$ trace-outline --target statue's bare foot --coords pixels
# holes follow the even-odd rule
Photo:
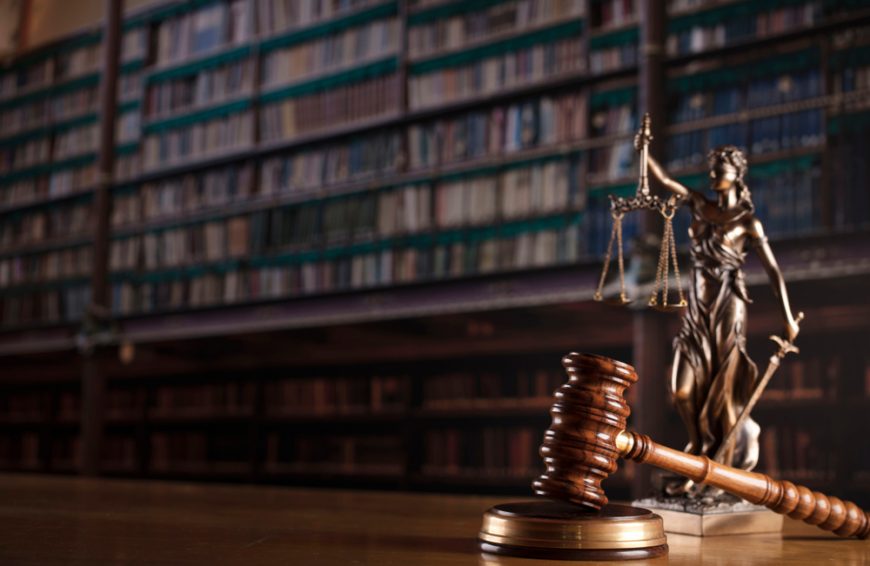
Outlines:
[[[690,495],[690,492],[695,484],[691,479],[681,479],[670,483],[665,486],[665,491],[667,495],[675,497]]]

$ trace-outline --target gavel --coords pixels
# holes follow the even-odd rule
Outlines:
[[[561,360],[570,379],[555,392],[556,400],[551,409],[552,423],[544,438],[540,451],[547,469],[531,486],[537,494],[553,499],[571,502],[596,512],[609,502],[600,483],[617,470],[617,458],[622,458],[652,465],[687,477],[697,483],[714,486],[753,503],[844,537],[867,538],[870,533],[870,516],[856,505],[789,482],[776,480],[764,474],[746,471],[721,464],[705,456],[692,455],[660,445],[645,435],[626,430],[630,409],[624,397],[626,389],[638,380],[635,371],[630,365],[600,355],[571,353]]]

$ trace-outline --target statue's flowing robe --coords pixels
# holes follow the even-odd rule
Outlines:
[[[742,270],[746,254],[743,250],[743,241],[735,242],[728,237],[728,231],[752,212],[748,209],[741,210],[722,224],[713,223],[702,216],[705,198],[696,192],[688,202],[692,214],[691,235],[692,284],[681,330],[674,342],[674,348],[679,350],[693,369],[694,377],[693,395],[698,429],[702,444],[701,453],[711,456],[716,452],[750,397],[757,378],[757,368],[746,352],[747,304],[751,302],[748,296]],[[748,418],[737,438],[735,451],[724,454],[723,463],[746,469],[753,469],[758,459],[758,425]]]

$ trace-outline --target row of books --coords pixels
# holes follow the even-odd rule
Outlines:
[[[40,209],[5,218],[0,223],[0,253],[5,248],[16,246],[36,243],[49,239],[71,236],[78,236],[87,233],[91,228],[92,203],[79,201],[63,207],[53,207],[49,209]]]
[[[99,136],[99,124],[94,123],[87,125],[68,129],[55,135],[52,150],[52,159],[56,161],[90,153],[94,153],[98,150]]]
[[[31,168],[84,155],[93,154],[98,150],[99,128],[97,121],[88,124],[61,130],[52,136],[48,135],[0,147],[0,174],[10,174],[18,172],[27,172]],[[138,134],[138,114],[122,114],[118,122],[119,133],[123,134],[123,139],[134,139]],[[0,192],[16,184],[14,183],[5,183]]]
[[[338,183],[379,178],[397,172],[402,159],[401,136],[397,130],[384,130],[336,142],[323,144],[319,147],[292,151],[265,158],[260,162],[260,190],[262,194],[269,195],[281,193],[317,190]]]
[[[703,21],[689,26],[679,26],[679,30],[669,33],[666,43],[668,55],[682,55],[696,53],[758,38],[781,34],[794,30],[811,26],[821,21],[823,2],[813,0],[800,3],[791,3],[747,14],[742,10],[735,10],[731,16],[727,15],[714,22]]]
[[[20,285],[42,283],[60,279],[67,279],[79,277],[89,277],[91,270],[92,252],[89,246],[80,246],[36,254],[22,255],[12,257],[0,258],[0,288],[12,287]]]
[[[537,28],[553,23],[583,16],[585,12],[585,0],[510,0],[487,7],[479,11],[463,13],[409,27],[407,36],[409,56],[413,58],[432,55],[442,51],[452,51],[509,33],[516,33],[528,28]]]
[[[639,9],[637,0],[592,0],[590,7],[591,16],[593,24],[596,28],[603,29],[618,27],[630,24],[637,21]]]
[[[637,131],[638,124],[636,110],[636,106],[634,101],[630,104],[607,105],[592,110],[589,122],[590,134],[593,137],[633,133]]]
[[[188,228],[171,229],[159,232],[130,237],[114,241],[111,246],[109,262],[110,269],[114,271],[127,270],[154,270],[242,257],[250,253],[249,244],[249,219],[245,217],[236,217],[225,222],[217,221],[194,225]]]
[[[49,136],[39,138],[30,140],[17,144],[3,146],[0,150],[0,174],[6,174],[18,170],[26,169],[40,164],[49,162],[51,158],[51,140]]]
[[[830,156],[834,163],[848,164],[848,166],[830,168],[826,173],[830,178],[829,187],[832,194],[833,224],[838,228],[860,228],[870,226],[870,193],[867,189],[870,184],[870,164],[866,158],[866,150],[870,141],[867,125],[867,112],[855,114],[842,114],[836,117],[839,131],[832,136],[829,146]]]
[[[102,46],[99,40],[69,49],[61,49],[25,65],[19,65],[4,71],[0,71],[0,101],[29,93],[52,84],[70,80],[99,71],[102,54]],[[143,27],[135,27],[124,31],[121,44],[121,61],[128,62],[145,58],[147,52],[148,42],[147,30]]]
[[[102,45],[99,41],[70,50],[62,50],[58,53],[55,64],[55,80],[61,80],[70,79],[97,72],[100,68],[102,51]]]
[[[399,83],[397,74],[391,74],[338,87],[321,92],[286,99],[279,102],[263,105],[259,114],[261,137],[262,141],[271,142],[289,139],[301,134],[324,130],[341,125],[389,114],[397,111],[399,99]]]
[[[274,432],[267,436],[265,459],[265,470],[275,472],[286,471],[291,473],[314,474],[320,475],[326,474],[381,473],[395,475],[402,473],[406,459],[401,437],[398,433],[378,434],[302,434],[290,435]]]
[[[56,55],[6,71],[0,71],[0,100],[7,99],[83,76],[98,72],[102,63],[102,45],[98,42],[69,50],[61,49]],[[45,124],[52,120],[66,119],[78,114],[95,111],[98,87],[95,83],[88,82],[71,89],[66,88],[30,99],[22,99],[5,106],[0,114],[0,136],[4,136]],[[139,27],[125,31],[122,37],[121,60],[127,62],[145,58],[147,47],[147,34],[144,28]],[[122,77],[131,74],[123,72]],[[52,110],[49,115],[49,103]]]
[[[161,130],[145,134],[142,143],[142,155],[143,169],[148,171],[211,156],[231,150],[250,146],[253,142],[253,115],[250,109],[225,116],[172,129]]]
[[[141,131],[140,127],[141,123],[141,114],[140,109],[136,108],[131,110],[119,113],[116,119],[116,145],[121,145],[131,143],[139,140]]]
[[[72,322],[80,321],[91,298],[89,286],[85,285],[75,285],[52,290],[32,291],[27,293],[5,294],[0,299],[0,323],[5,326],[14,326],[41,323]]]
[[[80,392],[74,389],[63,389],[57,395],[57,420],[67,422],[78,421],[81,417],[81,396]]]
[[[541,82],[585,70],[584,43],[580,37],[570,37],[529,46],[524,46],[508,52],[458,66],[437,69],[431,72],[410,75],[408,81],[409,106],[412,110],[436,106],[449,102],[480,96],[489,95]]]
[[[143,111],[147,120],[154,120],[192,110],[250,94],[253,89],[255,61],[249,57],[241,60],[233,61],[216,67],[206,68],[196,73],[162,81],[151,82],[146,90]]]
[[[4,72],[0,73],[0,99],[8,99],[50,85],[54,77],[54,60],[50,56],[26,65],[19,66]]]
[[[235,164],[158,181],[145,183],[128,190],[118,190],[113,194],[112,223],[113,227],[120,227],[189,214],[205,208],[213,208],[244,201],[254,194],[253,163],[248,162],[240,164]]]
[[[143,408],[146,404],[146,390],[142,388],[133,386],[115,386],[114,385],[107,387],[105,394],[105,412],[106,420],[109,421],[118,419],[125,420],[132,418],[139,418],[142,414]]]
[[[150,458],[148,464],[151,471],[162,473],[207,473],[210,469],[210,464],[226,462],[237,463],[246,462],[248,456],[247,435],[243,433],[190,431],[186,430],[180,431],[171,431],[152,432],[149,437]],[[221,467],[215,467],[217,471]]]
[[[423,461],[421,470],[424,474],[445,475],[481,474],[522,478],[530,477],[544,468],[538,452],[545,429],[528,426],[507,427],[503,426],[487,426],[474,429],[444,428],[427,430],[424,439]]]
[[[591,73],[598,74],[616,71],[637,66],[639,61],[638,56],[638,47],[637,40],[624,42],[613,45],[592,48],[590,46],[589,57],[589,69]]]
[[[604,147],[594,148],[588,152],[588,157],[590,180],[590,184],[600,182],[605,184],[614,180],[624,179],[637,173],[637,153],[631,140],[623,140]]]
[[[803,148],[816,147],[825,142],[825,131],[824,110],[813,109],[734,123],[672,135],[669,139],[668,164],[675,168],[687,168],[696,167],[705,162],[707,152],[715,147],[728,144],[749,149],[750,155],[756,155]]]
[[[318,38],[312,41],[268,52],[263,56],[261,66],[261,81],[264,87],[269,88],[289,83],[295,83],[307,78],[359,66],[397,53],[400,44],[399,33],[400,27],[397,18],[391,18],[371,22]]]
[[[587,114],[586,97],[579,93],[551,96],[547,96],[499,106],[483,111],[473,111],[449,117],[411,125],[408,130],[408,160],[411,169],[431,168],[483,157],[513,153],[532,148],[553,146],[583,139],[587,136]]]
[[[66,120],[93,113],[98,110],[99,100],[99,84],[94,84],[54,95],[50,101],[50,106],[45,100],[32,102],[33,105],[46,104],[46,111],[43,122],[50,120],[56,121],[61,120]],[[26,109],[32,105],[28,104],[20,107],[13,107],[12,111],[20,109]],[[22,125],[27,123],[26,119],[22,119]],[[50,107],[50,114],[47,112]]]
[[[799,423],[791,424],[784,423],[763,427],[760,439],[760,466],[763,471],[775,477],[786,477],[794,481],[826,482],[834,479],[837,466],[837,454],[831,450],[830,441],[831,432],[822,427],[808,427]]]
[[[227,270],[168,274],[163,278],[122,277],[112,287],[113,309],[116,313],[125,314],[182,309],[329,292],[489,273],[504,270],[522,269],[572,263],[580,257],[580,234],[577,225],[565,228],[537,231],[479,241],[462,241],[425,247],[402,247],[329,259],[306,261],[297,265],[281,265],[257,268],[238,268]]]
[[[110,433],[103,436],[101,447],[101,458],[102,466],[109,471],[113,469],[118,470],[131,470],[135,469],[137,462],[137,442],[135,436],[117,433]]]
[[[692,92],[675,97],[671,115],[673,122],[685,122],[719,115],[732,114],[745,110],[815,98],[823,95],[822,77],[819,69],[808,70],[765,77],[746,81],[741,84],[724,86],[714,90]]]
[[[168,65],[220,49],[224,47],[243,43],[249,40],[253,34],[252,2],[248,0],[231,0],[227,2],[215,2],[200,8],[160,22],[157,30],[156,45],[156,64],[160,66]]]
[[[777,168],[770,174],[759,175],[750,168],[747,178],[755,208],[755,214],[764,224],[766,233],[773,237],[794,236],[824,229],[821,182],[821,168],[817,162],[808,167]]]
[[[386,377],[375,376],[368,378],[335,378],[298,378],[273,381],[265,383],[265,409],[267,414],[277,416],[331,415],[373,413],[397,411],[407,407],[409,395],[407,378],[391,376]]]
[[[512,401],[542,400],[551,401],[555,390],[567,381],[564,372],[543,369],[529,370],[519,368],[506,375],[501,373],[487,371],[478,373],[465,372],[427,377],[423,384],[422,406],[430,409],[479,408],[498,406],[499,402]]]
[[[148,408],[148,415],[154,417],[163,417],[192,416],[203,417],[242,414],[249,414],[253,411],[255,390],[255,384],[250,381],[226,381],[217,383],[182,385],[176,384],[159,386],[155,388],[152,401]]]
[[[114,182],[122,184],[137,178],[143,173],[142,164],[139,153],[135,151],[121,153],[120,151],[116,153],[114,168]]]
[[[0,422],[6,422],[40,420],[45,419],[48,405],[50,400],[46,392],[37,390],[26,390],[24,391],[4,391],[0,398]]]
[[[768,401],[782,401],[804,399],[828,399],[833,400],[838,398],[841,375],[844,371],[847,358],[841,350],[823,354],[807,355],[806,351],[783,364],[779,375],[770,381],[763,394],[763,400]]]
[[[97,111],[98,103],[98,85],[81,87],[58,95],[50,99],[43,98],[4,108],[0,112],[0,136],[5,137],[12,136],[17,133],[46,127],[52,122],[60,122],[86,116]],[[39,135],[38,131],[33,135]]]
[[[117,89],[119,102],[125,102],[135,101],[142,98],[143,86],[143,71],[139,70],[138,71],[122,72],[118,77],[118,84]]]
[[[285,31],[299,29],[315,24],[342,17],[371,7],[385,4],[384,0],[257,0],[257,16],[258,30],[261,35],[271,35]]]
[[[315,247],[319,242],[344,243],[388,237],[397,234],[409,234],[432,228],[443,229],[491,224],[498,219],[507,220],[578,210],[583,206],[585,194],[580,188],[578,161],[556,160],[509,169],[498,175],[483,175],[444,181],[433,185],[413,185],[375,192],[369,192],[246,216],[241,216],[167,229],[119,239],[112,243],[110,263],[113,270],[152,270],[266,253],[287,248]],[[135,197],[122,200],[115,219],[130,217],[126,213],[135,209],[139,200]]]
[[[11,434],[0,434],[0,468],[9,469],[36,469],[41,467],[40,450],[40,433],[33,431],[24,431]]]
[[[859,65],[847,66],[835,73],[832,82],[832,90],[836,94],[870,90],[870,65]]]

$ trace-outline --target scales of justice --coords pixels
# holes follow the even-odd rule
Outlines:
[[[689,443],[682,451],[660,445],[646,435],[627,430],[628,406],[624,392],[639,379],[632,365],[594,354],[569,354],[561,360],[569,378],[557,391],[550,411],[552,422],[539,449],[547,470],[531,485],[540,500],[496,505],[485,512],[478,541],[482,552],[492,555],[583,560],[650,558],[668,553],[665,531],[692,534],[735,534],[781,530],[783,514],[845,537],[867,538],[870,533],[870,515],[850,502],[751,471],[758,462],[760,427],[749,415],[786,354],[799,352],[794,344],[803,315],[791,313],[785,282],[754,211],[748,186],[744,182],[748,162],[741,151],[730,145],[709,153],[710,178],[716,201],[673,180],[649,154],[648,145],[652,139],[649,115],[645,115],[634,143],[640,154],[640,179],[635,197],[610,197],[613,226],[595,299],[622,306],[633,302],[626,292],[622,234],[623,215],[644,209],[662,215],[664,227],[655,279],[647,305],[658,310],[683,313],[682,327],[675,341],[669,382],[672,399],[688,431]],[[778,300],[785,325],[784,336],[771,336],[777,347],[762,375],[746,352],[747,293],[742,268],[747,246],[757,251]],[[610,504],[601,483],[617,470],[619,458],[650,464],[668,472],[658,493],[634,506]],[[692,216],[690,231],[691,287],[686,297],[679,272],[672,220],[679,206],[688,206]],[[616,245],[619,291],[613,298],[606,297],[603,291]],[[671,194],[666,198],[650,193],[648,172]],[[677,300],[669,299],[669,270],[674,269]]]

